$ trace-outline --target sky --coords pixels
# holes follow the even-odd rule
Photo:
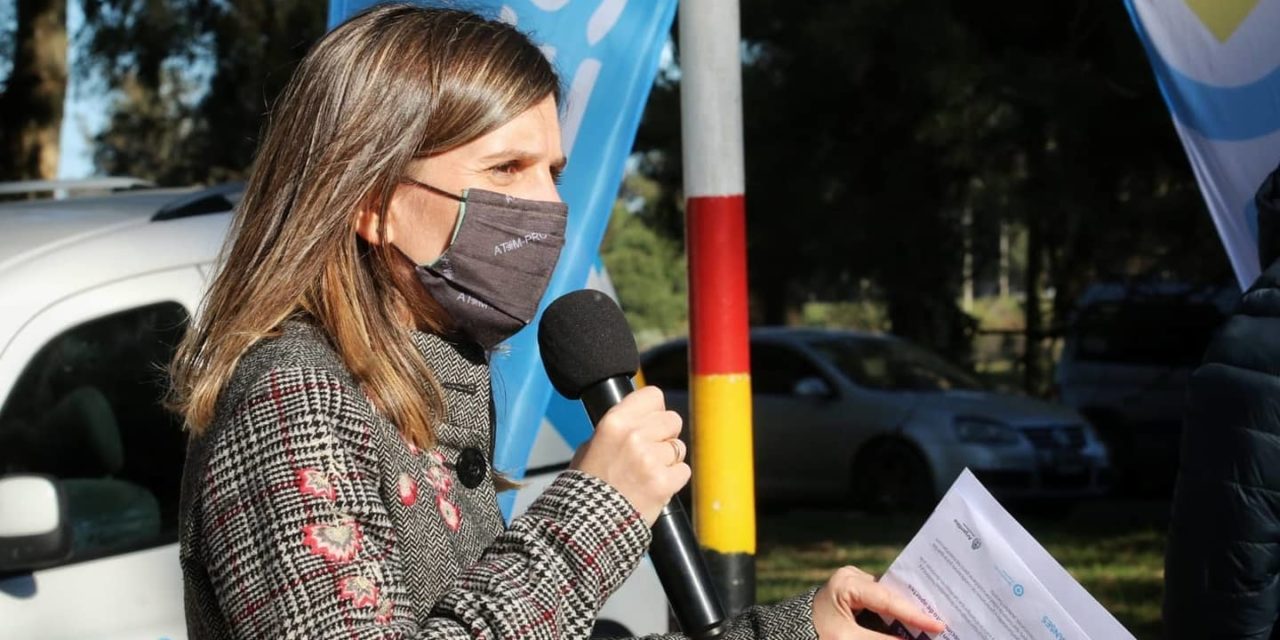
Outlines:
[[[108,98],[103,95],[88,95],[74,73],[70,73],[68,81],[60,139],[59,178],[81,178],[93,175],[92,150],[90,141],[93,135],[105,126]],[[77,0],[68,0],[67,14],[68,34],[75,34],[83,23],[83,14]],[[68,53],[68,69],[75,69],[82,52],[73,44]]]

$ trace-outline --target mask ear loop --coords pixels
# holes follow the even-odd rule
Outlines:
[[[468,190],[464,190],[461,196],[409,177],[402,177],[401,181],[406,184],[419,187],[454,200],[460,202],[465,202]]]
[[[467,204],[469,189],[464,189],[461,196],[408,177],[402,177],[402,182],[412,186],[416,186],[459,202],[459,211],[448,245],[438,258],[430,264],[424,266],[429,269],[435,269],[445,257],[457,238],[466,215]]]

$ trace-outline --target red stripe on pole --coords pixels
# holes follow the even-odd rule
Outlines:
[[[746,373],[749,368],[748,335],[748,298],[744,198],[740,195],[688,198],[686,223],[689,255],[690,319],[693,374],[698,375]]]

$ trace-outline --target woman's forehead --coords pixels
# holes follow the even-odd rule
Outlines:
[[[495,160],[517,156],[531,159],[557,161],[563,156],[561,145],[561,131],[554,99],[548,97],[542,101],[496,129],[458,148],[477,160],[490,159]]]

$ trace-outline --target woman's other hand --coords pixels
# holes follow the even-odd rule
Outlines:
[[[647,386],[628,395],[601,418],[592,437],[577,450],[570,467],[593,475],[615,488],[633,505],[648,525],[652,525],[664,506],[689,480],[692,469],[684,462],[685,446],[678,438],[683,422],[678,413],[667,410],[662,392],[657,387]]]
[[[813,606],[813,621],[820,640],[852,640],[873,639],[896,640],[896,637],[872,631],[862,627],[855,621],[855,616],[863,610],[870,610],[898,620],[907,625],[931,633],[939,633],[945,629],[946,625],[919,609],[916,604],[894,593],[876,581],[875,577],[855,567],[847,566],[836,571],[824,586],[816,593]]]

